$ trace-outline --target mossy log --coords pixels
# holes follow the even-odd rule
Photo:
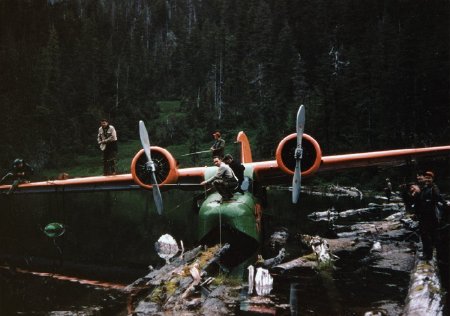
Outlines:
[[[183,313],[200,309],[203,303],[211,291],[207,286],[215,279],[207,274],[211,272],[216,273],[220,272],[219,268],[213,269],[213,264],[218,261],[220,257],[229,247],[228,243],[222,247],[216,246],[209,248],[198,247],[185,253],[171,262],[141,278],[129,285],[126,290],[132,293],[132,300],[129,304],[129,315],[152,315],[169,311],[176,311]],[[202,278],[207,275],[209,278]]]
[[[408,316],[417,316],[424,315],[441,316],[444,312],[444,298],[445,292],[441,286],[435,261],[424,261],[418,260],[414,269],[411,275],[411,278],[409,290],[403,315]]]

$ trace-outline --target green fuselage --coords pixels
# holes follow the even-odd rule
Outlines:
[[[220,203],[221,197],[219,193],[214,193],[208,196],[201,206],[199,214],[199,239],[201,240],[205,238],[211,231],[226,227],[233,229],[246,235],[252,238],[258,243],[260,240],[260,235],[255,214],[255,210],[257,209],[257,201],[253,194],[247,192],[243,194],[239,193],[235,193],[232,200]]]
[[[213,241],[228,242],[229,235],[221,234],[221,231],[231,231],[239,235],[239,233],[248,236],[258,244],[261,238],[259,225],[260,217],[260,205],[258,200],[252,192],[238,193],[234,193],[232,200],[223,202],[220,194],[214,192],[207,197],[202,204],[199,211],[199,225],[198,232],[199,240],[203,240],[206,238],[211,239],[211,235],[213,238],[226,239]],[[216,168],[210,168],[206,174],[206,179],[214,175]],[[246,167],[245,174],[249,179],[253,171]]]

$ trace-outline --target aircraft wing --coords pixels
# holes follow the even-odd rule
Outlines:
[[[301,162],[302,177],[309,177],[321,172],[373,166],[397,166],[409,163],[416,158],[437,156],[450,157],[450,145],[422,148],[403,149],[324,156],[317,141],[307,134],[303,134],[303,156]],[[124,190],[152,189],[152,181],[145,165],[147,161],[145,153],[143,149],[134,156],[131,165],[131,174],[86,177],[63,180],[53,180],[21,184],[14,193],[79,192],[86,192]],[[281,140],[276,150],[276,160],[253,162],[249,142],[245,133],[239,132],[236,143],[240,144],[241,160],[246,168],[245,174],[257,181],[262,185],[283,184],[291,184],[295,166],[295,159],[294,154],[297,146],[296,133],[291,134]],[[200,183],[214,174],[216,167],[206,167],[178,168],[177,162],[167,150],[156,146],[151,146],[151,152],[156,168],[156,177],[158,185],[161,190],[173,189],[194,190],[199,190],[203,189]],[[6,192],[11,185],[4,185],[0,187],[0,192]]]
[[[130,174],[123,174],[125,175],[105,176],[98,176],[77,178],[61,180],[50,180],[37,182],[33,182],[21,184],[19,186],[14,192],[14,194],[29,193],[41,193],[64,192],[88,192],[103,191],[126,190],[135,190],[140,188],[139,185],[134,182]],[[10,185],[0,185],[0,190],[4,192],[10,188]]]
[[[357,168],[371,166],[399,166],[409,163],[417,158],[428,157],[445,156],[450,157],[450,146],[438,146],[436,147],[404,149],[371,152],[350,154],[327,156],[322,157],[322,162],[318,172],[332,170],[340,169]]]
[[[450,145],[442,146],[390,150],[338,155],[323,156],[321,149],[317,141],[307,134],[303,134],[303,140],[302,177],[310,177],[317,173],[374,166],[398,166],[407,164],[418,158],[431,157],[450,157]],[[296,146],[296,134],[294,133],[284,138],[279,144],[276,150],[276,160],[260,162],[249,162],[245,164],[246,168],[251,168],[255,177],[262,185],[279,184],[288,184],[292,181],[292,177],[294,173],[295,165],[294,155]],[[242,150],[248,150],[249,144],[241,144]],[[245,142],[245,138],[240,137],[240,141]]]

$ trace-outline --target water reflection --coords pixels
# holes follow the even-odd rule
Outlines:
[[[111,192],[90,194],[74,193],[53,197],[47,195],[15,196],[11,199],[0,197],[2,216],[0,223],[0,253],[2,266],[13,264],[44,271],[127,284],[144,275],[149,265],[158,267],[165,263],[154,250],[154,244],[161,235],[168,233],[176,240],[183,240],[185,247],[189,249],[196,245],[197,215],[192,192],[175,191],[163,192],[166,209],[165,215],[159,216],[153,208],[149,192]],[[408,273],[390,269],[371,267],[363,259],[371,249],[367,248],[357,252],[341,254],[335,269],[318,273],[310,269],[295,269],[286,273],[273,275],[273,285],[265,287],[260,281],[260,288],[256,287],[257,295],[268,295],[276,303],[290,307],[276,311],[281,315],[342,315],[361,314],[371,308],[389,305],[391,310],[399,310],[406,296],[409,279]],[[10,271],[0,270],[0,289],[2,293],[0,314],[22,312],[46,312],[58,310],[93,310],[100,307],[103,315],[126,315],[127,296],[122,292],[114,289],[100,289],[95,285],[81,284]],[[268,190],[268,206],[263,213],[263,226],[264,242],[258,252],[265,258],[271,258],[277,255],[279,249],[270,244],[268,237],[280,228],[289,234],[285,244],[287,259],[301,255],[298,240],[294,237],[300,234],[319,235],[324,237],[336,235],[335,227],[328,221],[314,222],[307,217],[311,212],[322,212],[332,208],[338,211],[368,206],[369,200],[303,195],[301,205],[291,205],[289,191]],[[62,223],[66,232],[58,237],[58,250],[43,230],[48,223]],[[344,226],[359,220],[359,218],[338,218],[334,224]],[[248,264],[239,266],[240,272],[231,272],[242,276],[247,275]],[[24,297],[32,297],[28,302],[24,303]]]

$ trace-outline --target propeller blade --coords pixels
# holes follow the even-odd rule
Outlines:
[[[143,147],[145,153],[149,162],[151,161],[150,144],[148,133],[144,123],[141,119],[139,122],[139,130],[141,143]]]
[[[163,205],[162,196],[158,185],[156,179],[155,173],[153,171],[152,174],[152,181],[153,185],[152,186],[153,196],[158,214],[161,215],[162,215],[163,209]]]
[[[303,152],[302,147],[302,140],[305,122],[305,110],[304,105],[301,105],[297,113],[296,125],[297,139],[297,146],[295,150],[294,156],[296,163],[293,179],[292,188],[292,201],[294,204],[298,202],[300,194],[301,188],[301,160]]]
[[[151,177],[152,185],[153,196],[158,214],[161,215],[163,211],[163,204],[162,197],[156,178],[155,172],[156,170],[155,165],[151,157],[150,142],[147,130],[143,121],[141,120],[139,123],[139,130],[141,142],[148,161],[147,160],[146,166],[146,170],[151,173]]]
[[[301,188],[301,172],[300,165],[301,161],[299,160],[297,160],[293,178],[292,191],[292,203],[296,204],[296,202],[297,204],[299,199]]]

